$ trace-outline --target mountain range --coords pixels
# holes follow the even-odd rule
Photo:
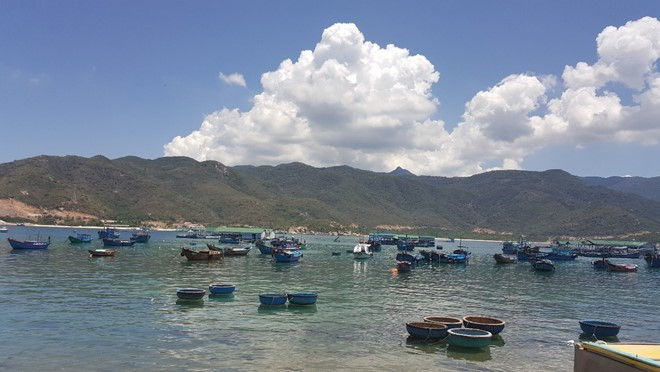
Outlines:
[[[522,235],[528,238],[545,239],[572,237],[601,237],[651,240],[660,236],[660,178],[620,177],[578,177],[561,170],[533,171],[494,171],[467,177],[445,177],[417,176],[401,167],[390,173],[371,172],[346,166],[316,168],[298,162],[273,166],[227,166],[215,161],[200,162],[184,157],[168,157],[151,160],[134,157],[127,157],[111,160],[102,156],[87,158],[75,156],[40,156],[0,164],[0,201],[30,206],[42,211],[37,217],[0,214],[0,220],[56,223],[100,223],[101,219],[133,224],[158,223],[162,226],[175,226],[184,222],[194,222],[214,226],[256,226],[280,229],[299,227],[317,231],[366,231],[380,230],[458,237],[515,239]],[[85,217],[62,217],[63,211],[76,212]]]

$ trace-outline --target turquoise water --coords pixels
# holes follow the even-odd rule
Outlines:
[[[0,370],[55,370],[195,369],[250,370],[269,368],[298,370],[329,369],[390,370],[572,370],[573,349],[566,342],[580,337],[579,319],[598,319],[621,324],[620,341],[660,342],[657,288],[660,270],[647,269],[643,260],[621,260],[641,265],[637,273],[614,273],[595,271],[589,266],[592,259],[580,258],[573,262],[557,262],[554,274],[532,272],[528,263],[496,265],[492,257],[502,246],[488,242],[463,242],[474,254],[469,265],[426,265],[405,274],[394,274],[396,247],[385,247],[368,261],[356,261],[345,251],[355,245],[356,238],[342,237],[340,243],[327,236],[305,236],[309,246],[299,264],[276,264],[255,249],[246,257],[228,257],[222,262],[189,262],[178,254],[186,240],[174,239],[174,232],[154,232],[150,244],[119,248],[114,258],[90,258],[86,250],[102,244],[72,245],[64,241],[73,230],[48,228],[10,227],[9,236],[23,239],[38,232],[54,241],[47,251],[11,252],[4,233],[0,237]],[[507,327],[490,348],[476,352],[448,348],[446,344],[421,342],[408,338],[404,323],[431,315],[463,316],[480,314],[506,319]],[[236,283],[235,296],[204,299],[203,303],[177,302],[176,287],[205,287],[214,282]],[[259,292],[308,291],[318,292],[318,303],[310,307],[290,305],[272,308],[259,306]],[[446,251],[454,248],[452,243],[442,243]]]

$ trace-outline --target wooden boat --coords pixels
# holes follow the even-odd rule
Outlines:
[[[457,318],[453,317],[441,316],[428,316],[423,318],[425,322],[439,323],[446,325],[448,329],[455,328],[460,328],[464,325],[462,319]]]
[[[398,261],[397,264],[397,272],[402,273],[411,271],[411,266],[412,266],[411,262],[407,261]]]
[[[574,372],[605,371],[636,372],[641,371],[660,371],[660,343],[605,343],[601,341],[597,342],[580,342],[575,344],[574,363]]]
[[[180,288],[178,289],[177,290],[177,296],[179,299],[186,300],[198,300],[203,298],[206,293],[205,290],[201,289],[191,288]]]
[[[579,322],[581,330],[586,334],[592,336],[596,336],[597,338],[610,337],[616,336],[620,330],[620,326],[616,324],[602,321],[592,320],[585,320]]]
[[[552,251],[547,254],[544,258],[555,261],[556,260],[564,261],[569,260],[575,260],[578,256],[578,254],[572,252],[571,250],[554,247]]]
[[[443,324],[423,321],[422,322],[417,321],[406,323],[406,328],[409,334],[414,337],[426,340],[438,340],[446,338],[448,330],[447,326]]]
[[[50,243],[50,236],[47,241],[29,240],[20,241],[12,238],[8,238],[8,241],[12,249],[47,249]]]
[[[303,305],[308,305],[316,303],[318,297],[316,293],[308,292],[295,292],[291,293],[287,293],[288,302],[292,304]]]
[[[489,332],[484,330],[472,328],[453,328],[448,330],[448,337],[449,345],[470,348],[476,348],[489,346],[493,335]]]
[[[103,238],[103,245],[106,246],[132,246],[136,243],[134,241],[128,240],[115,239],[107,238]]]
[[[609,261],[607,261],[608,270],[614,272],[636,272],[638,268],[638,266],[634,264],[616,264]]]
[[[90,257],[106,257],[113,256],[116,254],[116,250],[112,249],[91,249],[93,250],[88,250]]]
[[[282,305],[286,303],[287,299],[287,294],[285,293],[260,293],[259,296],[260,303],[264,305]]]
[[[231,284],[213,284],[209,285],[209,291],[211,294],[222,295],[230,294],[234,292],[235,290],[235,285]]]
[[[353,250],[353,254],[355,259],[367,259],[373,257],[373,253],[369,245],[364,243],[359,243],[354,246]]]
[[[494,254],[494,258],[496,262],[502,264],[511,263],[515,263],[517,262],[517,258],[516,256],[512,256],[500,254]]]
[[[555,270],[555,267],[552,261],[545,259],[537,259],[531,261],[531,264],[534,270],[539,271],[550,272]]]
[[[645,261],[646,261],[649,268],[660,268],[660,253],[654,252],[652,253],[647,253],[644,257]]]
[[[195,251],[185,247],[183,247],[181,251],[181,256],[185,256],[189,261],[204,261],[217,260],[222,258],[223,256],[221,252],[213,251],[209,250],[205,251]]]
[[[75,244],[88,243],[92,242],[92,236],[89,234],[76,234],[76,236],[69,236],[68,238],[71,244]]]
[[[489,332],[494,335],[498,334],[504,329],[505,325],[505,321],[496,318],[481,316],[464,316],[463,319],[463,323],[466,328],[474,328],[484,330]]]
[[[108,227],[103,230],[100,230],[96,233],[98,233],[99,239],[109,238],[112,239],[118,239],[120,236],[120,232],[113,228]]]
[[[242,247],[232,246],[224,247],[220,247],[207,243],[207,247],[211,250],[220,252],[224,254],[224,256],[246,256],[249,252],[251,248],[249,247]]]
[[[278,262],[298,262],[303,255],[299,250],[282,249],[275,250],[273,255],[277,263]]]

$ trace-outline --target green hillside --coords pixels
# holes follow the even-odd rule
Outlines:
[[[560,236],[634,236],[647,239],[660,236],[660,203],[633,194],[621,192],[597,185],[591,186],[581,179],[559,170],[540,172],[514,171],[495,171],[464,178],[416,176],[404,170],[388,173],[364,171],[346,166],[316,168],[300,163],[271,166],[247,166],[227,167],[215,161],[198,162],[185,157],[172,157],[147,160],[135,157],[126,157],[113,160],[100,156],[89,158],[40,156],[0,165],[0,199],[12,198],[37,207],[73,210],[134,224],[149,220],[165,221],[173,224],[186,221],[215,225],[246,225],[282,228],[301,226],[320,231],[352,230],[367,231],[386,226],[391,229],[442,236],[485,237],[516,237],[522,234],[528,237],[549,238]]]

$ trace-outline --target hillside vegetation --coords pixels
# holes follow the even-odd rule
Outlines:
[[[228,167],[214,161],[199,162],[182,156],[147,160],[135,157],[126,157],[113,160],[100,156],[89,158],[40,156],[0,165],[0,199],[12,199],[38,208],[75,211],[89,215],[136,224],[146,221],[161,221],[173,225],[185,221],[216,225],[245,225],[278,228],[300,226],[319,231],[395,229],[405,232],[445,236],[517,238],[520,234],[530,238],[576,237],[609,237],[649,239],[660,236],[660,203],[629,192],[618,191],[593,181],[589,182],[560,170],[540,172],[516,171],[495,171],[464,178],[416,176],[404,170],[388,173],[365,171],[346,166],[316,168],[300,163],[271,166],[246,166]]]

